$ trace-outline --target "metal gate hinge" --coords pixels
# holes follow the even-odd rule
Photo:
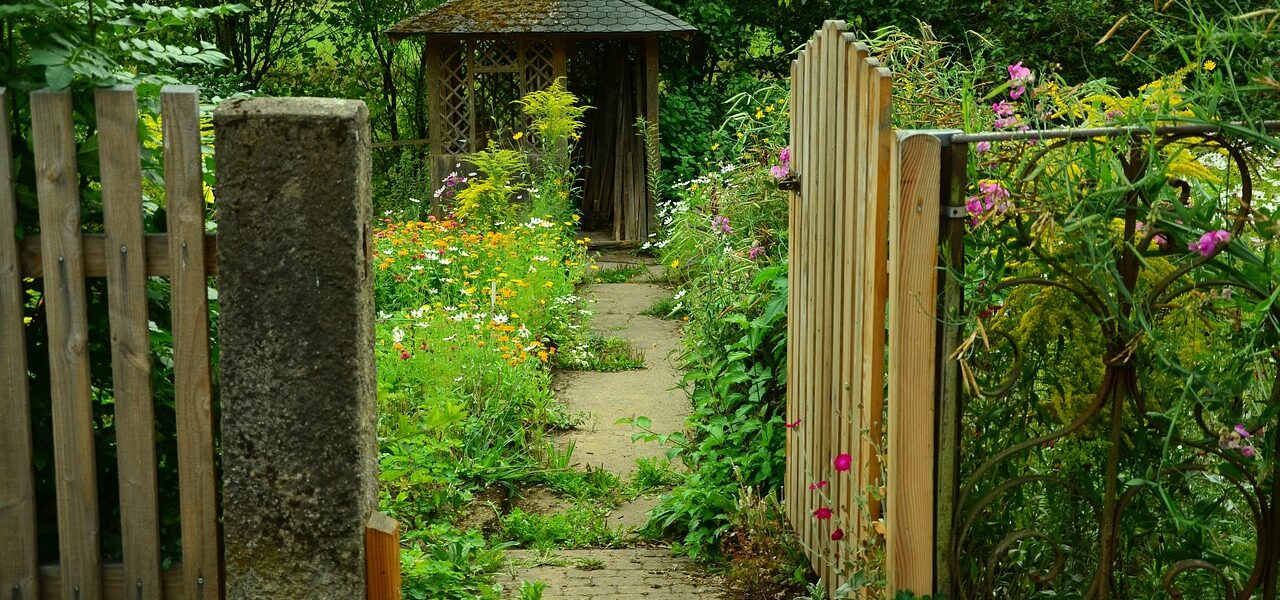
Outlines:
[[[785,191],[792,191],[799,192],[801,188],[800,179],[798,175],[791,175],[777,182],[778,189]]]
[[[968,215],[968,209],[964,206],[942,205],[940,209],[941,215],[943,218],[956,219],[966,218]]]

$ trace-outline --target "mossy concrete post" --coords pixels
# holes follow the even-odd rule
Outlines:
[[[366,598],[365,527],[376,503],[374,316],[369,238],[371,216],[370,141],[367,107],[360,101],[301,98],[263,98],[224,102],[215,112],[221,361],[222,451],[225,560],[228,600],[350,600]]]

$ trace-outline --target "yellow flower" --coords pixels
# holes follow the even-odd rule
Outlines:
[[[755,119],[759,119],[763,118],[764,114],[762,110],[758,109],[754,116]]]
[[[1216,67],[1216,63],[1211,60],[1206,60],[1203,64],[1203,68],[1207,71],[1213,71]]]
[[[512,135],[512,139],[517,141],[523,138],[524,134],[523,132],[517,132]]]
[[[711,151],[715,151],[719,149],[720,148],[720,144],[718,143],[711,145]]]
[[[670,265],[671,268],[674,269],[678,268],[679,266],[680,261],[677,259],[671,262]]]
[[[765,108],[765,112],[773,112],[774,110],[774,106],[772,105],[770,105]]]

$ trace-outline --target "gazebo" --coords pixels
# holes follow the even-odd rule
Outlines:
[[[645,142],[635,127],[636,118],[643,115],[651,124],[658,122],[658,45],[661,35],[674,35],[688,39],[696,30],[678,18],[636,0],[454,0],[404,20],[385,32],[394,41],[421,35],[425,43],[424,62],[428,79],[430,172],[433,181],[440,182],[469,153],[486,148],[489,141],[522,130],[525,119],[515,101],[526,93],[547,87],[564,76],[571,90],[591,107],[575,159],[583,179],[581,206],[584,230],[597,239],[621,241],[645,240],[655,213],[655,190],[648,189]]]

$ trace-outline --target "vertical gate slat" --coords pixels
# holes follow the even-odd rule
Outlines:
[[[868,59],[872,115],[868,130],[872,137],[870,169],[874,172],[874,185],[870,187],[871,220],[866,239],[875,241],[867,245],[869,267],[866,278],[869,302],[864,304],[866,326],[862,342],[867,351],[864,357],[864,376],[867,437],[865,441],[868,479],[863,486],[879,488],[882,483],[880,455],[883,433],[885,401],[884,388],[886,325],[886,306],[888,294],[888,212],[889,180],[892,140],[890,72],[874,59]],[[881,503],[877,494],[868,497],[868,515],[874,521],[881,517]]]
[[[23,322],[24,306],[23,280],[19,260],[19,247],[15,237],[17,208],[14,186],[8,117],[8,91],[0,86],[0,358],[0,399],[0,464],[0,539],[4,540],[5,550],[0,556],[0,596],[15,591],[22,598],[38,597],[36,514],[33,474],[33,454],[24,326]]]
[[[937,138],[928,134],[898,135],[891,164],[890,250],[888,412],[887,438],[888,464],[886,527],[886,571],[890,595],[901,589],[924,595],[933,593],[934,473],[934,444],[935,404],[935,378],[921,375],[935,373],[936,354],[917,350],[934,347],[937,334],[936,319],[937,277],[935,268],[939,230],[939,214],[936,206],[940,193],[940,145]]]
[[[832,323],[829,344],[831,349],[829,394],[827,401],[830,420],[824,425],[829,432],[830,438],[827,460],[848,448],[843,424],[847,416],[842,406],[844,383],[842,366],[847,356],[848,348],[844,341],[844,331],[849,327],[844,317],[847,308],[852,302],[844,292],[848,279],[845,257],[845,246],[852,235],[843,224],[852,204],[843,184],[846,176],[849,152],[846,134],[848,92],[846,63],[853,35],[846,32],[842,22],[835,32],[835,51],[832,56],[829,71],[833,87],[833,117],[830,146],[836,154],[834,168],[829,178],[834,202],[831,223],[833,238],[828,250],[832,264]],[[828,528],[828,537],[824,542],[833,552],[834,564],[838,565],[839,549],[845,544],[833,542],[829,536],[836,527],[847,528],[844,518],[853,499],[849,496],[832,494],[835,523]],[[836,480],[846,478],[841,474],[837,474]]]
[[[799,305],[796,300],[798,264],[797,257],[799,195],[792,190],[789,194],[788,227],[788,264],[787,349],[786,423],[794,423],[799,414],[797,388],[797,332],[799,320]],[[796,470],[792,467],[798,449],[797,440],[798,431],[784,429],[786,465],[784,469],[784,492],[785,510],[790,521],[797,524],[798,500]],[[791,85],[789,106],[790,132],[790,144],[793,172],[798,161],[799,120],[803,99],[800,61],[799,57],[791,62]]]
[[[205,225],[199,122],[199,99],[197,89],[191,86],[167,86],[161,91],[166,195],[168,207],[169,248],[172,273],[172,309],[175,373],[175,394],[179,459],[184,591],[188,600],[217,599],[222,587],[219,565],[220,559],[216,501],[208,317],[207,274],[203,244]]]
[[[101,596],[101,578],[99,570],[99,533],[92,405],[88,347],[86,286],[84,276],[80,223],[80,206],[71,98],[70,93],[41,90],[30,95],[41,230],[41,252],[45,263],[44,297],[48,318],[49,350],[59,537],[63,599],[68,600],[98,600]]]
[[[872,501],[867,492],[871,477],[870,438],[873,414],[872,407],[875,402],[867,379],[869,362],[873,360],[874,350],[865,343],[867,331],[875,325],[869,319],[868,305],[874,301],[874,289],[869,283],[870,273],[876,268],[869,256],[872,244],[869,232],[874,230],[875,211],[873,193],[875,176],[873,155],[875,142],[870,125],[875,113],[874,84],[870,64],[873,59],[868,56],[859,62],[858,68],[860,110],[858,115],[859,143],[858,164],[861,176],[858,186],[860,213],[857,225],[860,242],[856,250],[858,311],[854,321],[858,323],[853,342],[858,349],[858,362],[853,365],[857,387],[858,430],[859,436],[854,469],[857,489],[864,499],[860,512],[859,540],[871,539],[874,516],[871,510]]]
[[[815,370],[812,400],[816,414],[812,430],[814,437],[811,458],[814,480],[833,479],[827,476],[827,455],[829,415],[824,401],[828,395],[830,349],[828,343],[830,294],[828,282],[831,273],[828,249],[831,229],[830,224],[831,199],[830,170],[835,155],[831,146],[829,121],[833,103],[831,99],[830,55],[833,44],[830,36],[832,23],[826,20],[821,29],[816,63],[820,102],[815,113],[817,159],[814,165],[816,201],[813,208],[815,220],[815,245],[812,257],[815,267],[813,311],[815,316],[814,355]],[[812,519],[815,556],[819,562],[818,573],[829,581],[831,577],[825,539],[827,521]],[[824,496],[830,497],[830,489],[824,489],[815,500],[815,508],[825,506]]]
[[[865,64],[869,51],[864,44],[858,43],[853,50],[854,61],[849,65],[850,75],[854,82],[851,127],[854,131],[850,158],[854,173],[850,200],[854,208],[854,214],[850,223],[854,240],[849,249],[850,253],[853,308],[848,342],[852,350],[847,367],[851,384],[847,430],[854,470],[845,480],[843,492],[848,494],[855,503],[851,508],[850,520],[852,540],[860,544],[866,535],[863,515],[865,502],[862,481],[864,421],[864,388],[861,384],[861,369],[865,348],[859,343],[864,325],[862,307],[866,301],[866,292],[862,279],[866,266],[863,259],[863,251],[865,247],[864,227],[867,217],[867,208],[865,187],[868,176],[866,156],[867,134],[864,124],[867,107],[867,81]]]
[[[95,91],[99,135],[100,161],[107,258],[106,263],[110,322],[116,437],[117,441],[124,571],[123,578],[124,591],[132,600],[161,599],[160,543],[147,297],[138,118],[135,92],[131,87],[122,86]]]
[[[816,325],[814,315],[814,292],[815,262],[812,257],[816,246],[815,236],[817,228],[815,208],[820,199],[820,176],[816,168],[817,159],[822,149],[817,145],[815,132],[819,126],[816,122],[817,108],[820,104],[819,88],[816,68],[819,63],[816,37],[808,43],[806,51],[808,102],[809,113],[805,131],[809,151],[805,158],[805,167],[811,190],[803,191],[805,225],[804,256],[801,261],[805,263],[803,287],[804,291],[805,321],[804,343],[805,366],[803,378],[803,403],[807,417],[802,449],[803,485],[815,477],[813,460],[815,440],[814,432],[819,423],[814,404],[814,381],[815,373],[814,338]],[[814,540],[812,521],[812,513],[816,506],[814,493],[805,486],[806,501],[802,515],[802,527],[806,546],[812,548]]]

